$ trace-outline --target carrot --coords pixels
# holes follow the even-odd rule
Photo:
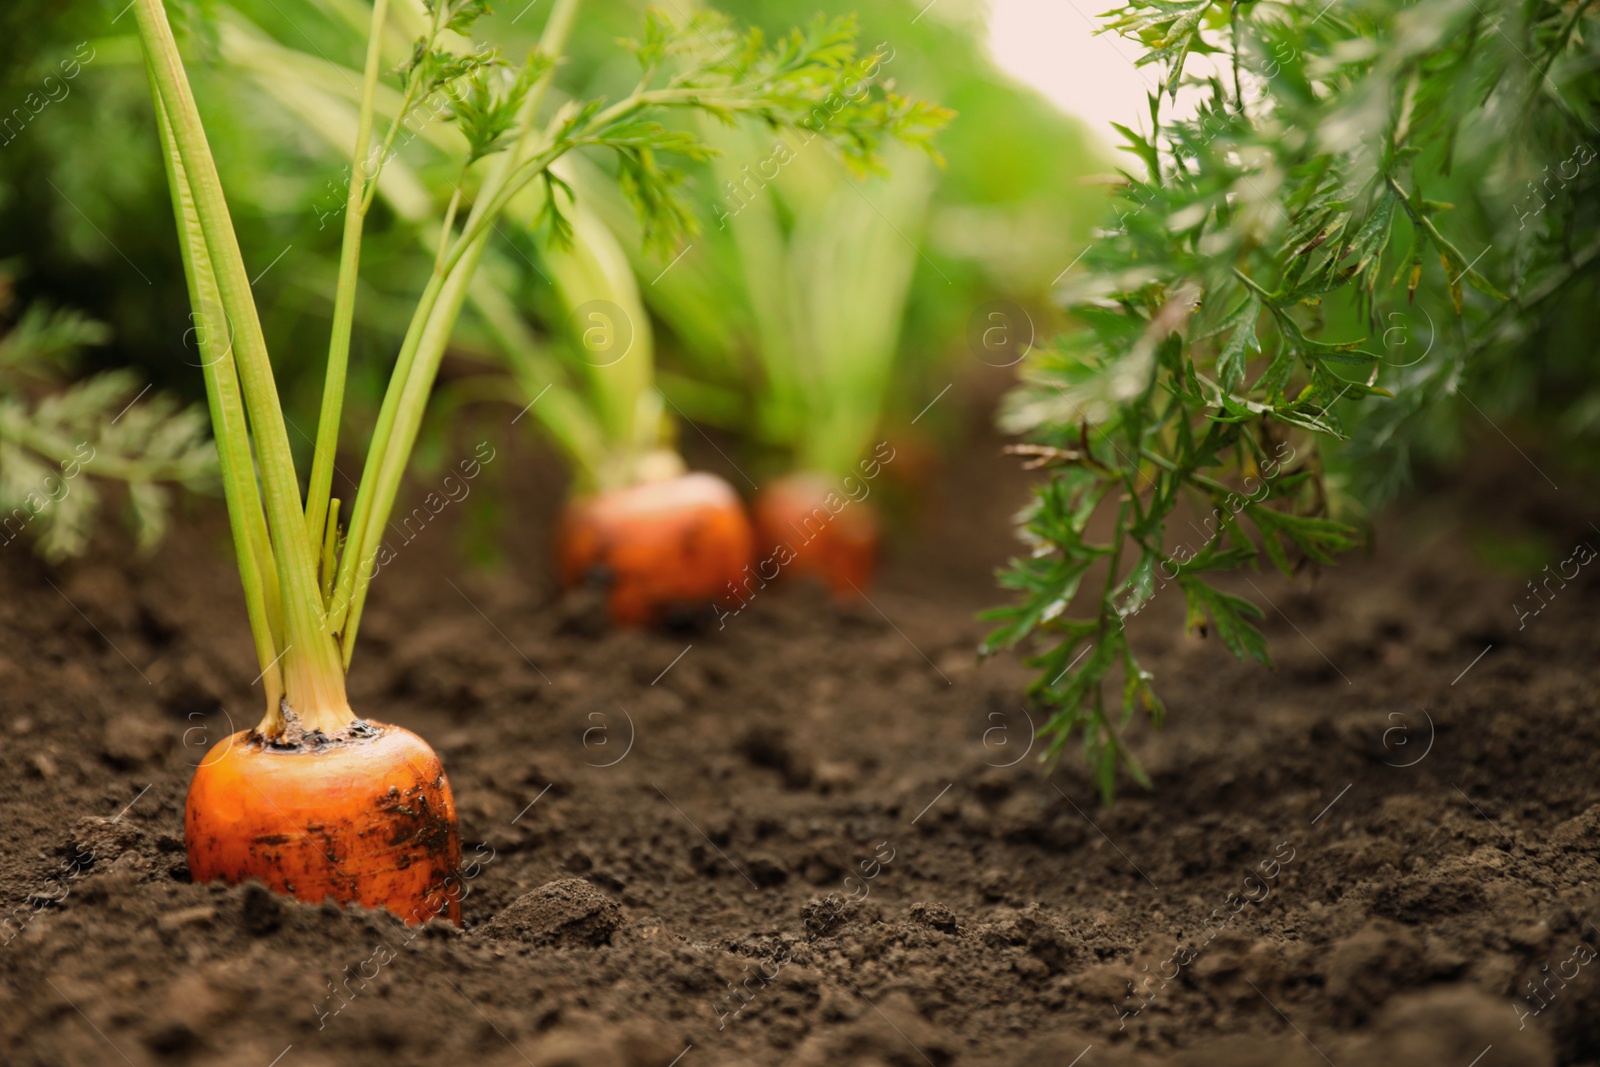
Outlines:
[[[877,510],[865,499],[850,499],[825,475],[798,472],[771,483],[757,496],[753,508],[758,547],[761,552],[776,551],[779,561],[792,556],[779,573],[795,577],[815,577],[841,599],[859,594],[870,581],[876,565],[880,532]]]
[[[727,482],[715,475],[697,472],[579,498],[568,506],[558,534],[557,556],[562,582],[570,588],[591,581],[606,587],[609,615],[619,626],[673,622],[685,613],[703,610],[724,597],[751,561],[753,536],[739,496]]]
[[[336,736],[289,732],[271,741],[256,731],[240,731],[212,749],[196,771],[187,796],[185,834],[190,874],[195,881],[237,883],[255,877],[272,889],[312,903],[328,899],[390,910],[413,924],[439,916],[460,923],[460,898],[450,887],[461,860],[454,800],[440,761],[424,741],[401,727],[357,720]]]

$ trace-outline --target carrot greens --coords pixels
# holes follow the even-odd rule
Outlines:
[[[1121,734],[1141,706],[1159,724],[1165,709],[1127,637],[1127,622],[1157,598],[1181,597],[1188,631],[1213,631],[1235,657],[1270,662],[1255,600],[1223,589],[1217,579],[1265,558],[1286,574],[1331,561],[1358,541],[1358,506],[1394,492],[1412,456],[1457,436],[1446,417],[1502,389],[1536,390],[1541,362],[1560,373],[1589,345],[1573,314],[1594,299],[1599,168],[1589,165],[1597,136],[1596,13],[1589,3],[1361,0],[1322,4],[1134,1],[1107,15],[1106,28],[1141,44],[1160,81],[1144,129],[1120,128],[1141,173],[1122,173],[1115,218],[1086,249],[1066,295],[1081,328],[1030,359],[1002,422],[1031,442],[1021,450],[1050,473],[1021,522],[1028,553],[1001,574],[1017,602],[993,612],[989,651],[1035,642],[1033,698],[1050,711],[1048,758],[1079,735],[1101,792],[1109,799],[1120,767],[1148,785]],[[1569,404],[1571,389],[1550,385]]]
[[[140,549],[151,548],[166,529],[169,486],[198,490],[215,485],[216,463],[205,436],[205,415],[141,384],[133,371],[122,369],[101,372],[68,386],[61,381],[81,347],[104,344],[111,335],[105,326],[78,313],[35,304],[28,307],[0,340],[0,546],[9,546],[20,537],[32,537],[37,553],[52,561],[79,555],[87,548],[103,498],[96,481],[122,482],[127,488],[128,510]]]
[[[811,129],[777,139],[744,125],[715,135],[722,152],[711,166],[720,195],[717,227],[705,234],[706,251],[678,265],[650,288],[653,309],[672,330],[695,374],[670,378],[675,402],[696,419],[742,431],[762,446],[782,452],[791,468],[836,476],[851,473],[875,440],[900,346],[900,333],[933,189],[932,163],[916,151],[899,151],[890,160],[889,173],[864,181],[810,146]],[[921,116],[916,147],[933,154],[927,140],[951,115],[943,109],[929,108]]]
[[[626,43],[640,65],[636,85],[620,99],[565,97],[553,87],[580,6],[577,0],[555,0],[538,45],[517,62],[470,36],[490,7],[482,0],[373,0],[358,93],[342,105],[355,111],[322,404],[305,495],[291,454],[270,358],[221,181],[162,0],[135,0],[158,118],[239,564],[266,694],[268,733],[293,724],[331,732],[351,720],[344,685],[385,526],[423,420],[441,360],[468,302],[513,358],[514,373],[529,389],[551,365],[502,291],[474,282],[504,219],[538,228],[564,300],[574,308],[629,292],[624,252],[575,197],[559,163],[572,152],[604,151],[648,245],[669,252],[697,225],[672,158],[706,160],[714,149],[673,115],[691,113],[792,128],[826,105],[834,116],[824,135],[837,152],[862,166],[874,166],[885,142],[914,132],[926,107],[886,91],[842,95],[857,57],[851,20],[820,20],[769,43],[759,32],[737,33],[723,16],[701,11],[683,19],[650,10],[640,39]],[[398,155],[424,106],[449,119],[455,179],[410,208],[432,265],[404,333],[369,443],[358,487],[346,510],[330,496],[356,315],[362,232],[377,197],[415,188]],[[661,420],[645,359],[622,374],[587,376],[588,401],[549,404],[539,415],[600,481],[620,463],[594,456],[615,445],[635,456],[657,444]],[[324,137],[334,136],[328,105],[340,89],[300,83],[316,62],[264,43],[243,19],[222,10],[220,40]],[[385,66],[396,26],[412,34],[412,46],[398,67]],[[649,329],[635,292],[636,331]]]

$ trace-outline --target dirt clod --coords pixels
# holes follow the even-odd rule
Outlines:
[[[130,714],[123,714],[110,721],[105,731],[104,752],[110,762],[122,769],[133,769],[157,761],[174,742],[173,735],[158,722],[152,721],[147,717]]]
[[[146,844],[146,833],[131,820],[89,816],[79,820],[73,833],[71,861],[81,870],[93,868],[108,868],[125,853],[143,848]]]
[[[259,882],[251,881],[240,890],[240,912],[241,922],[246,931],[258,937],[269,935],[280,928],[283,918],[282,898],[272,892]]]
[[[778,771],[785,785],[793,789],[803,788],[812,782],[813,770],[797,754],[786,731],[774,727],[757,726],[747,732],[740,746],[740,750],[753,765]]]
[[[537,945],[558,944],[594,947],[610,943],[613,934],[621,924],[621,908],[586,879],[569,878],[552,882],[518,898],[482,928],[481,935],[491,940],[516,941]]]
[[[1423,975],[1424,948],[1421,939],[1409,929],[1392,922],[1380,921],[1371,924],[1334,946],[1327,964],[1327,993],[1344,1017],[1352,1022],[1364,1019],[1370,1011],[1394,993],[1414,985]]]
[[[1383,1063],[1388,1067],[1426,1067],[1443,1062],[1470,1062],[1492,1046],[1495,1063],[1513,1067],[1552,1067],[1556,1062],[1546,1033],[1535,1023],[1521,1026],[1506,1000],[1463,988],[1442,988],[1409,993],[1388,1004],[1377,1021],[1375,1033],[1358,1054],[1359,1062]]]
[[[918,902],[910,907],[908,915],[913,922],[947,934],[955,934],[959,928],[955,914],[943,904]]]

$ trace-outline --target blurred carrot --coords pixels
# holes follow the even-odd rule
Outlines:
[[[637,625],[673,621],[685,614],[704,610],[723,598],[751,560],[753,536],[740,499],[729,483],[714,475],[698,472],[608,491],[574,500],[565,514],[558,537],[558,561],[562,580],[569,588],[589,581],[605,587],[610,618],[620,625]]]
[[[881,528],[876,510],[867,500],[848,497],[826,476],[799,472],[773,482],[758,494],[753,505],[758,551],[764,554],[784,545],[794,557],[782,567],[782,575],[819,578],[837,597],[846,598],[860,594],[869,583],[876,565]]]

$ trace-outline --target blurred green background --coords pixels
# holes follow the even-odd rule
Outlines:
[[[859,12],[864,50],[882,41],[889,54],[882,73],[896,89],[944,104],[957,115],[937,140],[943,166],[904,167],[899,188],[850,174],[817,144],[772,179],[767,209],[778,245],[793,238],[807,202],[848,181],[873,210],[824,215],[849,228],[880,217],[898,232],[872,238],[898,247],[907,277],[899,288],[886,276],[882,294],[833,283],[877,318],[857,331],[889,338],[883,382],[861,388],[869,410],[882,400],[882,426],[904,427],[950,380],[988,370],[969,349],[969,321],[985,301],[1006,300],[1028,310],[1041,337],[1059,325],[1047,299],[1051,279],[1081,246],[1102,211],[1104,190],[1082,179],[1112,165],[1098,138],[993,67],[984,52],[982,17],[959,14],[960,4],[919,18],[920,4],[837,0],[755,0],[718,5],[738,20],[776,34],[821,12]],[[201,398],[182,273],[132,17],[118,18],[121,2],[17,0],[0,8],[0,100],[20,105],[51,78],[52,99],[0,148],[0,259],[13,287],[7,317],[36,300],[78,308],[111,326],[111,342],[87,355],[90,365],[131,365],[178,396]],[[227,190],[291,421],[309,429],[315,418],[334,284],[345,161],[230,62],[230,32],[248,24],[286,48],[356,70],[369,7],[358,0],[243,0],[233,3],[169,3]],[[633,263],[654,316],[660,386],[681,413],[739,435],[748,459],[760,465],[803,447],[786,437],[762,358],[776,343],[749,283],[766,275],[718,218],[728,207],[727,172],[768,158],[772,136],[740,129],[722,135],[728,156],[689,175],[689,190],[705,232],[660,290],[647,284],[669,261],[639,253]],[[427,267],[412,227],[379,201],[367,223],[345,448],[360,446]],[[628,0],[592,0],[557,85],[570,94],[623,96],[636,76],[633,61],[615,40],[636,33],[646,5]],[[518,266],[517,305],[536,333],[548,334],[558,313],[534,235],[501,225],[502,261]],[[537,37],[547,5],[499,4],[477,30],[509,55],[520,56]],[[457,333],[456,360],[495,362],[494,349],[469,311]],[[400,156],[438,193],[443,172],[420,138]],[[917,426],[956,448],[962,428],[954,412],[937,410]],[[592,199],[632,255],[639,251],[624,214],[601,192]],[[791,327],[805,329],[805,307],[829,307],[832,297],[800,295]],[[806,343],[841,349],[854,335],[847,325],[834,340],[810,336]],[[858,287],[895,272],[862,267]],[[60,63],[79,57],[77,76],[61,78]],[[809,284],[798,270],[783,283],[794,290]],[[853,233],[832,238],[847,254]],[[295,447],[308,450],[310,440],[290,432]]]

